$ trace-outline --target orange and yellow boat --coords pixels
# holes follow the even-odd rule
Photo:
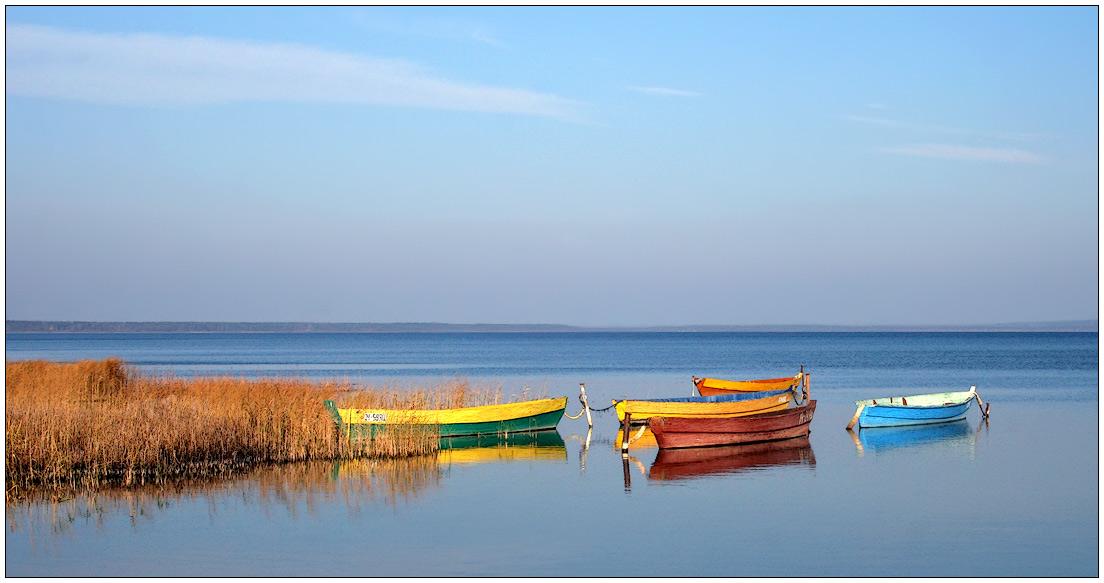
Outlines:
[[[678,417],[708,417],[749,415],[785,409],[795,399],[795,390],[786,389],[777,391],[761,392],[738,392],[724,395],[644,400],[613,400],[619,422],[623,422],[626,414],[631,414],[631,423],[643,423],[649,418],[655,416]]]
[[[803,371],[792,377],[756,380],[734,381],[712,378],[702,378],[692,377],[695,386],[700,396],[708,396],[729,394],[741,392],[754,392],[793,389],[803,386],[806,376]]]

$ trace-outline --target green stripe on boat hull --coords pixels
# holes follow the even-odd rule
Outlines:
[[[439,426],[441,437],[448,437],[466,435],[497,434],[519,432],[528,432],[555,428],[563,414],[563,409],[525,418],[478,423],[456,424],[444,424]]]

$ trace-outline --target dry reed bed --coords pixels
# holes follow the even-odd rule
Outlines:
[[[466,406],[500,400],[499,389],[473,388],[460,378],[413,390],[393,385],[355,391],[349,382],[312,383],[301,379],[270,379],[250,380],[227,377],[184,379],[139,374],[117,359],[68,363],[30,361],[6,363],[6,488],[8,498],[30,488],[82,489],[111,484],[133,485],[188,477],[227,475],[265,463],[366,458],[388,458],[430,454],[438,449],[437,435],[421,431],[392,431],[371,442],[342,439],[321,401],[332,398],[342,406],[366,408],[432,408]]]

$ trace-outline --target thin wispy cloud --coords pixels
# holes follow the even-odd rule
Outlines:
[[[920,143],[880,148],[879,151],[912,156],[964,161],[995,162],[1033,164],[1043,162],[1043,157],[1021,148],[968,146],[942,143]],[[970,136],[971,141],[1033,141],[1033,136],[1026,134],[1003,133],[999,134],[971,131],[966,129],[902,121],[890,118],[852,115],[841,115],[842,119],[853,122],[916,134],[940,134],[954,136]]]
[[[249,101],[289,101],[401,106],[544,116],[580,122],[582,102],[523,89],[464,83],[443,78],[410,61],[336,52],[291,44],[266,44],[207,37],[146,34],[113,34],[91,33],[28,25],[6,26],[6,91],[8,95],[144,106],[184,106]]]
[[[964,134],[971,133],[966,130],[951,127],[909,122],[889,118],[854,115],[841,115],[840,118],[848,121],[889,128],[913,131],[930,132],[952,134]]]
[[[366,29],[390,34],[476,42],[494,46],[506,46],[503,42],[496,37],[491,28],[485,23],[476,20],[452,18],[414,19],[400,19],[393,16],[366,10],[361,10],[354,13],[354,21]]]
[[[652,94],[685,97],[697,97],[701,95],[695,92],[677,89],[662,87],[631,86],[629,89],[639,92]]]
[[[880,151],[904,155],[935,158],[965,161],[997,162],[1031,164],[1042,162],[1043,158],[1033,153],[1018,149],[1006,148],[980,147],[963,146],[947,144],[914,144],[901,146],[881,148]]]

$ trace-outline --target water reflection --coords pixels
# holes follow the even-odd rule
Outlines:
[[[421,496],[440,485],[441,473],[435,456],[419,456],[402,459],[304,462],[259,468],[233,478],[183,480],[161,484],[78,492],[34,491],[25,499],[7,501],[6,512],[9,534],[22,533],[31,538],[31,547],[51,547],[60,538],[69,538],[77,532],[90,528],[98,531],[126,521],[133,529],[156,523],[161,515],[179,506],[205,508],[212,519],[225,511],[226,505],[239,504],[258,507],[265,513],[282,508],[293,519],[303,514],[313,515],[321,508],[340,503],[354,513],[379,504],[394,506]]]
[[[816,461],[808,436],[799,438],[753,444],[692,448],[660,449],[648,473],[649,479],[664,481],[690,479],[721,474],[734,474],[785,466],[815,467]]]
[[[567,460],[566,444],[556,429],[542,431],[503,435],[469,436],[442,438],[437,456],[438,462],[444,464],[501,462],[515,460]]]
[[[658,444],[654,434],[646,424],[641,426],[632,428],[629,432],[629,438],[628,449],[657,448]],[[624,432],[619,429],[614,444],[615,449],[619,451],[622,449],[622,443]]]
[[[496,437],[443,438],[440,451],[435,454],[396,459],[370,459],[305,462],[260,468],[228,478],[186,480],[150,485],[79,492],[38,491],[21,500],[8,500],[6,511],[9,533],[24,533],[32,539],[32,546],[51,546],[57,537],[70,537],[77,530],[90,528],[98,530],[123,521],[135,528],[157,521],[160,515],[174,507],[199,503],[214,519],[229,504],[257,505],[264,513],[281,508],[292,520],[303,514],[314,515],[320,507],[339,505],[356,514],[383,505],[391,507],[412,502],[439,488],[450,464],[505,463],[520,460],[549,460],[562,462],[568,458],[565,443],[556,430]]]
[[[733,474],[785,466],[815,467],[816,462],[808,436],[799,438],[753,444],[689,448],[659,449],[650,469],[635,456],[627,452],[622,452],[622,464],[625,492],[631,491],[633,474],[647,475],[649,480],[665,481],[690,479],[716,475]],[[643,432],[633,428],[630,432],[629,450],[657,447],[654,436],[649,429]],[[614,442],[615,449],[621,451],[621,433]]]
[[[976,431],[971,429],[968,420],[964,419],[955,422],[925,425],[873,428],[862,428],[858,432],[848,431],[854,441],[857,452],[860,456],[867,452],[891,451],[906,448],[929,448],[958,449],[966,450],[972,453],[978,436],[983,429],[988,427],[987,419],[979,424]]]
[[[593,428],[589,426],[585,438],[578,435],[573,435],[568,438],[570,439],[579,441],[581,445],[579,454],[580,474],[585,474],[588,454],[593,435]]]
[[[624,483],[624,488],[626,492],[631,492],[631,477],[634,470],[643,474],[647,474],[647,469],[643,463],[634,456],[626,454],[622,454],[622,459]]]

